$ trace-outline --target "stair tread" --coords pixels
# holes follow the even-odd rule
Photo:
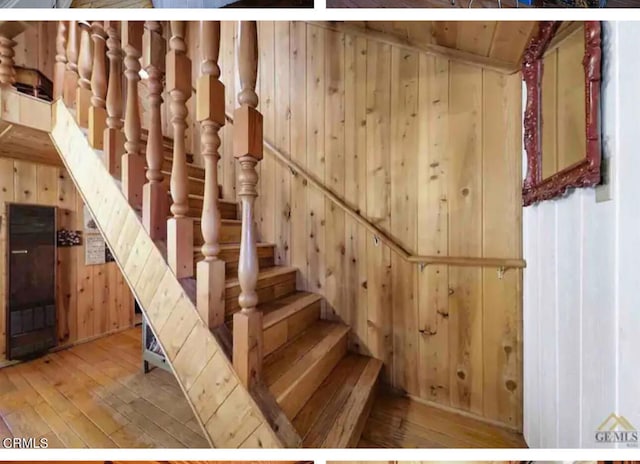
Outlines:
[[[205,183],[204,179],[201,178],[188,175],[187,177],[189,181],[193,181],[201,183]],[[165,178],[170,178],[171,174],[170,170],[161,169],[161,171],[165,176]],[[194,165],[189,165],[194,168],[199,168],[198,166]],[[147,170],[147,168],[144,169]]]
[[[240,246],[240,243],[222,243],[218,245],[220,246],[220,251],[239,250]],[[272,248],[276,246],[275,244],[271,243],[264,242],[264,243],[256,243],[257,248]],[[201,254],[201,246],[194,246],[194,254],[198,255]]]
[[[237,202],[236,201],[219,198],[217,202],[236,206]],[[194,198],[203,200],[204,198],[205,197],[195,194],[188,193],[188,197],[190,198]],[[167,190],[167,191],[170,196],[170,190]]]
[[[349,327],[340,323],[318,320],[295,338],[276,350],[265,358],[263,368],[265,383],[269,388],[274,396],[278,399],[285,395],[293,386],[296,379],[301,378],[303,373],[313,368],[313,366],[322,356],[327,351],[349,332]]]
[[[219,197],[219,202],[232,204],[236,205],[239,203],[237,202],[238,201],[220,198]],[[190,192],[189,197],[196,198],[203,200],[204,200],[204,195],[203,195],[191,193]]]
[[[224,218],[220,220],[222,224],[237,225],[241,225],[243,221],[236,219],[224,219]],[[194,222],[194,223],[198,223],[202,222],[200,217],[195,217],[189,216]]]
[[[259,270],[258,280],[286,274],[293,272],[297,272],[297,268],[293,267],[285,266],[275,266]],[[238,278],[234,277],[226,280],[226,288],[233,287],[239,285]]]
[[[355,354],[348,354],[336,366],[292,421],[294,426],[303,440],[303,446],[317,448],[321,447],[334,448],[342,448],[356,445],[367,417],[372,398],[372,393],[383,363],[377,359]]]
[[[296,291],[295,293],[285,296],[273,301],[257,306],[263,315],[263,328],[266,329],[278,323],[291,316],[297,312],[322,299],[322,295],[303,291]]]

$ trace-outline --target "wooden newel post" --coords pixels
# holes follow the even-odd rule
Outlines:
[[[147,168],[146,175],[148,181],[143,188],[143,224],[153,240],[166,240],[166,232],[168,209],[168,193],[163,184],[163,175],[161,171],[163,159],[163,141],[161,111],[163,84],[162,80],[165,68],[166,43],[162,35],[162,27],[159,21],[146,21],[144,26],[143,43],[143,59],[144,67],[149,77],[147,83],[148,89],[149,111],[148,134],[146,153]]]
[[[122,44],[125,52],[125,75],[127,85],[125,119],[124,124],[125,142],[124,146],[125,152],[122,156],[121,165],[122,189],[129,203],[133,208],[141,210],[143,201],[143,186],[145,182],[145,158],[142,153],[141,136],[141,121],[139,109],[138,84],[140,80],[139,74],[141,69],[140,60],[142,47],[143,23],[132,21],[123,21],[121,29]]]
[[[200,38],[202,58],[200,69],[201,75],[197,81],[197,116],[201,129],[201,154],[204,159],[205,175],[204,200],[201,221],[201,229],[204,241],[202,252],[204,259],[197,264],[197,305],[200,315],[211,329],[224,324],[225,308],[225,263],[218,258],[220,247],[219,241],[221,224],[221,215],[219,207],[218,172],[219,148],[221,144],[219,130],[225,123],[225,88],[220,79],[220,69],[218,65],[220,38],[220,21],[200,21]]]
[[[66,67],[64,76],[63,95],[63,100],[66,106],[73,107],[75,103],[78,81],[78,57],[79,53],[78,46],[78,25],[77,21],[69,21],[68,28],[68,37],[66,47]]]
[[[93,44],[93,59],[91,83],[92,96],[88,119],[88,136],[90,145],[96,149],[103,150],[103,138],[106,125],[107,70],[106,63],[106,34],[103,23],[99,21],[93,21],[91,27],[91,36]]]
[[[53,98],[56,100],[63,97],[64,91],[64,84],[65,72],[67,64],[66,46],[67,42],[67,27],[65,21],[58,21],[58,24],[56,38],[56,50],[54,70],[54,81]]]
[[[193,258],[193,219],[186,216],[189,210],[188,197],[189,193],[188,182],[185,138],[187,125],[186,120],[188,113],[186,103],[192,93],[192,84],[191,61],[186,54],[186,44],[184,39],[186,26],[186,21],[171,21],[171,30],[170,49],[166,58],[167,71],[166,76],[166,86],[171,98],[170,109],[174,136],[172,169],[170,183],[170,190],[173,202],[170,209],[173,216],[167,222],[167,252],[168,262],[177,278],[193,277],[194,273]]]
[[[238,96],[239,107],[234,114],[234,156],[239,160],[240,168],[238,179],[239,187],[238,194],[242,203],[242,230],[238,274],[241,291],[239,298],[240,312],[234,313],[234,326],[233,361],[235,369],[245,386],[250,386],[260,378],[263,354],[263,331],[262,314],[257,309],[258,299],[256,288],[259,273],[254,218],[254,204],[257,193],[258,176],[256,166],[263,156],[262,116],[257,109],[258,97],[255,91],[258,65],[257,26],[255,21],[240,21],[239,25],[238,44],[236,53],[241,91]]]
[[[80,32],[80,47],[77,67],[79,74],[78,86],[76,96],[76,120],[79,126],[84,128],[88,127],[89,117],[89,109],[91,105],[92,92],[91,87],[92,68],[93,64],[92,53],[92,46],[90,30],[90,25],[85,22],[79,22]]]
[[[0,35],[0,87],[11,87],[15,84],[16,76],[14,58],[15,54],[14,47],[16,46],[16,42],[12,39],[6,36]]]
[[[105,29],[108,37],[107,42],[107,55],[109,62],[109,76],[106,103],[107,117],[103,136],[105,163],[108,170],[112,176],[121,177],[121,158],[125,152],[124,146],[123,119],[123,103],[122,86],[123,70],[122,65],[123,59],[118,25],[118,21],[105,21]]]

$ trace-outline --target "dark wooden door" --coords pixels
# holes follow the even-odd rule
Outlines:
[[[56,345],[56,287],[55,283],[56,255],[55,208],[42,206],[9,204],[8,209],[8,262],[7,341],[8,359],[23,359],[32,357],[43,352]]]

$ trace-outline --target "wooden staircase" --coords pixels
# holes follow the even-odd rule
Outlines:
[[[322,295],[296,290],[296,268],[275,265],[275,243],[257,243],[259,271],[256,289],[259,301],[258,309],[263,316],[263,380],[301,437],[303,445],[307,447],[349,447],[357,444],[369,412],[382,362],[376,359],[348,353],[347,342],[349,327],[340,323],[321,320]],[[225,319],[227,327],[232,330],[234,313],[240,310],[238,299],[241,290],[238,279],[238,265],[240,250],[241,224],[238,204],[231,200],[222,200],[221,207],[220,259],[224,261],[227,278],[225,284]],[[192,181],[189,190],[190,198],[198,198],[198,181],[204,182],[204,169],[190,164],[189,170]],[[194,266],[201,258],[202,235],[197,233],[194,237]],[[201,218],[202,204],[194,205],[189,214],[197,224]],[[166,158],[167,168],[170,173],[170,158]]]
[[[255,73],[257,69],[257,39],[255,22],[241,22],[238,56],[242,91],[233,140],[240,139],[238,193],[243,207],[234,199],[220,199],[221,188],[207,188],[208,179],[217,179],[215,134],[224,120],[224,96],[210,66],[203,66],[200,93],[215,97],[198,103],[198,119],[206,129],[203,141],[204,168],[193,163],[182,144],[185,116],[182,106],[191,89],[191,79],[180,81],[177,69],[190,69],[190,61],[181,51],[186,24],[171,21],[172,36],[167,61],[167,87],[171,94],[175,141],[162,137],[159,126],[160,108],[152,105],[149,131],[142,130],[135,116],[137,104],[137,58],[143,49],[151,87],[160,85],[165,51],[160,22],[146,21],[143,40],[142,23],[92,22],[90,31],[94,46],[89,48],[89,26],[72,21],[59,23],[56,62],[56,102],[52,105],[16,93],[11,87],[11,69],[0,69],[0,99],[25,110],[25,122],[33,118],[29,111],[39,111],[38,121],[51,121],[35,129],[50,131],[51,138],[146,316],[210,444],[216,447],[344,447],[357,445],[369,413],[382,363],[375,359],[347,353],[349,327],[339,322],[321,320],[322,296],[296,289],[296,268],[276,265],[273,243],[256,243],[252,215],[257,177],[254,169],[262,150],[261,117],[255,108]],[[113,78],[106,86],[105,57],[100,55],[108,31],[110,77],[118,73],[119,35],[126,47],[127,108],[122,131],[122,98]],[[215,44],[216,22],[201,23],[202,43]],[[211,64],[218,54],[205,50]],[[20,116],[18,111],[3,111],[7,116]],[[93,60],[93,75],[86,70]],[[146,149],[146,165],[140,163]],[[11,124],[26,123],[12,118]],[[0,66],[11,67],[8,59]],[[3,49],[3,56],[13,56]]]

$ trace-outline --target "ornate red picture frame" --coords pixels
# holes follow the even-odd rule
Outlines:
[[[586,153],[582,160],[567,167],[547,178],[542,179],[541,129],[542,125],[541,108],[541,84],[543,69],[543,55],[561,23],[557,21],[541,21],[537,35],[533,36],[523,56],[522,72],[527,94],[524,122],[524,144],[527,156],[527,172],[522,192],[524,206],[564,195],[567,189],[572,188],[596,186],[601,180],[600,102],[601,64],[601,26],[599,21],[585,21],[585,51],[583,62],[585,75],[586,135]]]

